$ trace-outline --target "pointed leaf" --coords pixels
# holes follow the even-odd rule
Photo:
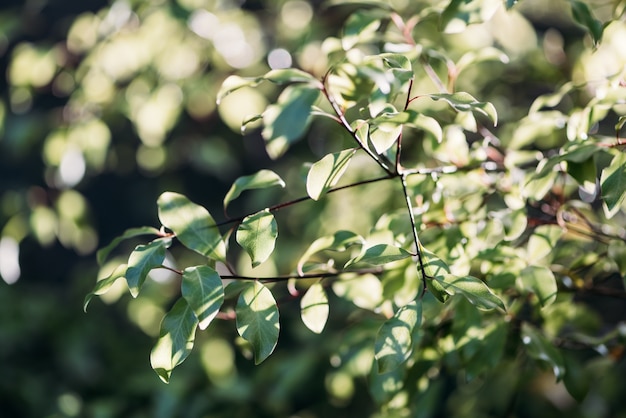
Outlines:
[[[261,282],[256,281],[248,284],[239,296],[236,307],[236,316],[237,330],[240,336],[250,343],[252,346],[255,358],[255,364],[259,364],[265,360],[273,351],[276,345],[278,338],[280,329],[278,308],[270,290],[265,287]]]
[[[454,108],[459,111],[477,111],[485,115],[492,121],[494,125],[497,125],[497,112],[493,104],[489,102],[478,102],[471,94],[464,92],[460,92],[452,94],[444,93],[428,95],[434,100],[444,100],[450,104]]]
[[[122,264],[116,267],[113,272],[108,276],[98,281],[91,292],[85,296],[83,307],[85,312],[87,311],[87,308],[93,296],[97,295],[101,295],[107,292],[113,285],[118,279],[123,278],[126,273],[127,268],[127,264]]]
[[[388,263],[410,257],[412,254],[401,248],[385,244],[378,244],[367,249],[360,255],[348,261],[344,267],[347,268],[355,264],[360,263],[375,265],[380,265]]]
[[[603,204],[604,211],[607,218],[612,218],[620,209],[626,197],[626,153],[619,152],[612,160],[609,166],[603,169],[601,176],[601,184]]]
[[[436,279],[447,293],[451,295],[460,294],[464,296],[467,300],[478,308],[488,310],[499,308],[504,311],[506,310],[504,304],[500,298],[494,294],[488,286],[481,280],[471,276],[458,277],[450,274]]]
[[[106,247],[104,247],[97,252],[97,261],[99,265],[102,265],[110,253],[123,241],[127,239],[142,235],[159,235],[159,230],[153,227],[145,226],[141,227],[128,229],[121,235],[112,240]]]
[[[602,38],[604,28],[602,23],[594,17],[588,5],[582,1],[570,0],[572,12],[575,21],[586,28],[592,37],[594,44],[597,44]]]
[[[182,295],[195,314],[199,322],[199,327],[203,330],[207,328],[219,311],[224,299],[224,293],[221,279],[217,272],[209,266],[204,265],[185,268],[183,272],[181,287]]]
[[[239,197],[242,192],[247,190],[268,188],[276,186],[285,187],[285,183],[280,176],[271,170],[263,169],[254,174],[240,177],[234,182],[224,198],[223,204],[225,209],[230,202]]]
[[[532,292],[537,296],[542,307],[552,304],[556,299],[558,289],[556,280],[551,270],[546,267],[538,266],[529,266],[520,271],[520,279],[522,287],[527,290]]]
[[[412,352],[415,343],[414,338],[416,334],[415,330],[420,326],[422,318],[422,308],[421,299],[410,303],[400,308],[395,315],[384,323],[378,332],[375,343],[375,356],[377,363],[379,373],[386,373],[397,368],[408,359]]]
[[[272,214],[267,209],[246,217],[238,227],[236,235],[236,240],[252,259],[252,266],[255,267],[267,260],[274,250],[276,239],[278,235],[277,224]]]
[[[527,323],[523,323],[521,334],[523,344],[525,345],[528,353],[531,357],[544,362],[551,366],[556,378],[559,380],[563,378],[566,372],[563,359],[560,353],[539,331]]]
[[[265,74],[264,78],[267,80],[277,84],[289,83],[302,82],[318,82],[318,80],[311,74],[296,68],[286,68],[282,69],[274,69]]]
[[[375,149],[378,154],[382,154],[394,145],[402,132],[402,125],[400,125],[389,123],[379,123],[370,127],[370,140]]]
[[[352,157],[355,153],[357,149],[348,149],[336,153],[328,154],[320,160],[313,164],[308,172],[306,186],[308,195],[314,200],[317,200],[337,183],[346,170]]]
[[[168,383],[173,369],[185,360],[193,348],[195,337],[195,333],[198,321],[193,311],[184,298],[180,298],[162,320],[159,339],[152,350],[150,358],[152,367],[162,380],[166,383]]]
[[[125,275],[129,288],[130,292],[133,297],[137,297],[142,286],[150,270],[161,266],[165,258],[166,242],[162,239],[157,239],[146,245],[138,245],[130,255],[128,261],[128,266]]]
[[[332,235],[321,237],[314,241],[300,258],[297,265],[297,271],[301,276],[304,272],[304,265],[309,259],[313,255],[321,251],[327,250],[338,251],[344,251],[349,247],[353,245],[363,245],[365,242],[361,236],[350,231],[341,230]]]
[[[328,299],[325,291],[322,285],[319,282],[312,285],[301,299],[301,317],[304,324],[312,331],[318,334],[322,332],[328,319],[329,311]]]
[[[190,201],[188,198],[181,194],[170,192],[165,192],[159,198],[157,202],[158,206],[159,218],[163,225],[172,230],[183,245],[192,250],[207,257],[212,258],[218,261],[225,261],[226,257],[226,248],[215,222],[210,214],[205,208]]]

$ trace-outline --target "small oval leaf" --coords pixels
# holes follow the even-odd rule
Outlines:
[[[329,307],[327,295],[321,283],[314,283],[307,291],[301,300],[301,317],[304,324],[312,331],[318,334],[322,332],[325,326],[329,313]]]
[[[236,240],[252,259],[252,266],[255,267],[267,260],[274,250],[276,239],[278,235],[277,224],[273,215],[267,209],[246,217],[238,227],[236,235]]]
[[[285,183],[279,175],[272,171],[267,169],[263,169],[254,174],[240,177],[234,182],[224,198],[223,203],[225,209],[230,202],[237,198],[244,191],[254,189],[260,189],[278,186],[283,188],[285,187]]]
[[[337,183],[346,170],[352,157],[355,153],[357,149],[348,149],[340,152],[329,154],[324,157],[320,160],[312,165],[308,173],[306,185],[308,195],[314,200],[317,200]]]
[[[420,326],[422,317],[422,307],[421,300],[413,301],[399,309],[394,316],[385,322],[377,333],[375,344],[375,356],[377,363],[379,373],[386,373],[395,369],[407,360],[412,353],[415,341],[416,331]]]
[[[147,226],[141,227],[128,229],[121,235],[112,240],[108,245],[100,249],[97,253],[97,261],[99,265],[102,265],[110,253],[123,241],[137,236],[153,234],[151,235],[159,235],[159,230],[153,227]]]
[[[553,273],[549,268],[540,266],[529,266],[520,271],[520,279],[522,288],[532,292],[537,296],[542,307],[552,304],[556,299],[558,289],[556,280]]]
[[[182,295],[194,312],[199,322],[199,327],[203,330],[207,328],[219,311],[224,299],[224,292],[221,279],[217,272],[209,266],[204,265],[186,268],[183,272],[181,287]]]
[[[131,295],[136,298],[149,272],[154,268],[161,266],[165,258],[166,241],[162,239],[157,239],[146,245],[138,245],[130,255],[128,261],[128,266],[125,275]]]

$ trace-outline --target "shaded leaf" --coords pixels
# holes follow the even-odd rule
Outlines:
[[[448,274],[437,278],[433,281],[439,282],[444,291],[450,295],[459,294],[463,295],[469,302],[479,308],[488,310],[498,308],[504,311],[506,310],[504,304],[500,298],[492,292],[490,288],[481,280],[471,276],[458,277]]]
[[[199,322],[199,327],[203,330],[207,328],[219,311],[224,299],[224,292],[221,279],[217,272],[209,266],[205,265],[201,266],[188,267],[183,271],[181,287],[182,295],[195,314]]]
[[[150,270],[161,266],[165,258],[166,242],[162,239],[157,239],[146,245],[138,245],[130,255],[128,261],[128,266],[125,275],[131,295],[136,298]]]
[[[570,4],[573,16],[576,22],[585,27],[592,37],[594,44],[597,44],[601,40],[604,28],[601,22],[594,17],[588,5],[582,1],[570,0]]]
[[[412,255],[404,249],[390,245],[384,244],[379,244],[368,248],[361,254],[347,262],[344,267],[347,268],[355,264],[359,263],[375,265],[380,265],[388,263],[410,257]]]
[[[198,321],[193,311],[184,298],[180,298],[171,309],[164,317],[161,323],[159,338],[156,344],[152,350],[150,358],[152,367],[164,383],[168,383],[173,369],[185,360],[193,348],[195,337],[195,333]]]
[[[529,263],[537,262],[553,252],[560,238],[564,232],[562,228],[558,225],[541,225],[534,229],[534,230],[528,241],[527,250],[527,259]]]
[[[306,186],[308,195],[313,199],[317,200],[337,183],[346,170],[352,157],[355,153],[357,149],[349,149],[335,153],[329,154],[324,157],[312,165],[307,176]]]
[[[529,266],[520,271],[520,280],[523,288],[532,292],[537,296],[542,307],[552,304],[556,299],[558,289],[556,280],[553,273],[549,268],[540,266]]]
[[[422,316],[422,307],[421,300],[411,302],[397,310],[394,316],[385,322],[380,329],[376,337],[375,346],[375,356],[377,363],[379,373],[385,373],[397,368],[408,359],[412,352],[415,343],[414,338],[416,334],[415,329],[420,327]]]
[[[361,236],[350,231],[341,230],[332,235],[321,237],[315,240],[309,247],[301,257],[297,265],[298,274],[303,275],[304,265],[312,255],[324,250],[345,251],[349,246],[356,245],[362,245],[366,242]]]
[[[612,218],[620,209],[626,197],[626,154],[620,151],[612,160],[609,166],[602,170],[601,179],[601,184],[603,204],[604,211],[607,218]]]
[[[380,25],[380,20],[384,15],[378,11],[363,10],[352,14],[347,20],[344,25],[343,32],[341,40],[343,49],[347,51],[359,43],[368,40],[375,35]]]
[[[243,176],[236,179],[225,196],[223,202],[224,208],[226,208],[230,202],[239,197],[242,192],[247,190],[268,188],[276,186],[285,187],[285,183],[279,175],[272,171],[267,169],[263,169],[249,176]]]
[[[123,241],[131,238],[143,235],[159,235],[160,231],[153,227],[145,226],[141,227],[128,229],[121,235],[112,240],[108,245],[100,249],[97,253],[97,262],[101,266],[111,252],[113,250]]]
[[[450,104],[454,108],[459,111],[477,111],[488,117],[492,121],[494,125],[497,125],[497,112],[493,104],[489,102],[478,102],[471,94],[464,92],[460,92],[452,94],[445,93],[433,94],[427,95],[434,100],[444,100]]]
[[[203,207],[192,202],[184,195],[172,192],[165,192],[157,200],[158,208],[159,218],[163,225],[173,231],[180,242],[188,248],[205,256],[220,261],[225,261],[226,257],[226,248],[219,231],[214,220],[208,211]]]
[[[312,331],[318,334],[322,332],[328,319],[329,311],[328,299],[325,291],[320,282],[314,284],[310,287],[302,298],[300,303],[301,311],[301,317],[304,324]]]
[[[127,264],[118,265],[110,275],[98,281],[91,292],[87,294],[84,300],[83,307],[85,313],[89,304],[92,298],[97,295],[101,295],[107,292],[113,285],[117,280],[124,277],[126,273],[127,268]]]
[[[250,343],[252,346],[255,358],[255,364],[259,364],[265,360],[273,351],[277,343],[280,328],[279,319],[279,311],[271,292],[261,283],[256,281],[247,285],[238,298],[236,309],[236,315],[237,330],[240,336]]]
[[[248,253],[252,260],[252,266],[255,267],[267,260],[274,250],[276,239],[278,235],[277,224],[272,214],[267,209],[244,218],[237,230],[236,239],[243,249]]]
[[[563,378],[565,374],[565,368],[562,356],[558,350],[536,329],[527,323],[523,323],[522,326],[521,335],[522,341],[527,350],[528,354],[533,358],[540,360],[548,364],[552,369],[556,378],[559,380]]]

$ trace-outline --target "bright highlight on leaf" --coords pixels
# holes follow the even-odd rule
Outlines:
[[[398,309],[394,316],[385,322],[377,333],[375,344],[375,356],[379,373],[386,373],[397,368],[408,359],[412,352],[417,338],[417,331],[421,325],[422,315],[422,305],[421,301],[414,301]]]
[[[352,157],[357,149],[348,149],[340,152],[329,154],[324,157],[320,160],[312,165],[308,173],[306,185],[308,194],[313,200],[317,200],[337,183],[346,170]]]
[[[199,322],[199,328],[203,330],[207,328],[219,311],[224,299],[224,293],[221,279],[217,272],[209,266],[204,265],[187,268],[183,271],[181,289],[182,295],[195,314]]]
[[[97,253],[97,260],[99,265],[102,265],[109,255],[122,241],[135,237],[143,235],[159,235],[159,230],[153,227],[145,226],[144,227],[132,228],[127,230],[121,235],[112,240],[111,243],[101,249]]]
[[[455,109],[459,111],[476,111],[488,117],[494,125],[497,125],[498,118],[497,117],[497,112],[494,105],[488,102],[478,102],[471,94],[464,92],[453,93],[455,94],[441,93],[428,95],[434,100],[444,100],[450,104]]]
[[[621,208],[626,197],[626,155],[623,151],[614,156],[609,166],[602,171],[601,179],[601,183],[603,204],[603,208],[607,218],[612,218]]]
[[[542,307],[552,304],[556,299],[558,288],[556,280],[553,273],[549,268],[540,266],[528,266],[521,271],[520,278],[522,288],[531,292],[535,293]]]
[[[168,383],[173,369],[185,360],[193,348],[195,337],[195,333],[198,322],[196,316],[191,308],[187,303],[185,299],[180,298],[162,320],[159,338],[151,353],[150,359],[152,367],[164,383]]]
[[[304,275],[305,263],[310,259],[312,255],[325,250],[330,250],[340,252],[346,251],[349,246],[356,245],[362,245],[366,242],[361,236],[350,231],[341,230],[332,235],[319,238],[313,242],[301,257],[298,262],[297,269],[300,275]]]
[[[236,235],[236,240],[252,259],[252,266],[255,267],[267,260],[274,250],[276,239],[278,235],[277,224],[272,214],[267,210],[265,210],[246,217],[238,227]]]
[[[277,174],[270,170],[264,169],[254,174],[240,177],[234,182],[224,198],[223,204],[225,209],[230,202],[237,198],[244,191],[254,189],[262,189],[277,186],[284,188],[286,183]]]
[[[265,360],[273,351],[277,343],[280,328],[278,307],[271,292],[261,283],[257,281],[247,284],[238,299],[236,307],[236,314],[237,330],[240,336],[250,343],[253,349],[255,360],[255,364],[259,364]]]
[[[363,253],[347,262],[344,268],[348,268],[358,263],[374,265],[380,265],[388,263],[410,257],[412,254],[401,248],[385,244],[378,244],[366,249]]]
[[[146,245],[141,245],[137,246],[128,259],[128,266],[125,275],[129,288],[130,292],[133,297],[137,297],[142,286],[150,270],[161,266],[165,258],[166,241],[163,239],[157,239]]]
[[[472,276],[458,277],[451,275],[446,275],[436,280],[443,290],[450,295],[459,294],[464,296],[467,300],[478,308],[488,310],[498,308],[505,312],[506,309],[501,299],[493,293],[485,283],[478,279]]]
[[[190,201],[188,198],[181,194],[170,192],[165,192],[159,198],[157,202],[159,210],[159,218],[164,226],[172,230],[180,242],[188,248],[214,260],[221,261],[225,261],[226,257],[226,248],[215,222],[210,214],[205,208]]]
[[[87,308],[92,298],[97,295],[101,295],[107,292],[113,285],[117,280],[124,277],[126,273],[127,269],[127,264],[119,264],[115,269],[109,276],[98,281],[91,292],[87,294],[84,300],[83,308],[86,313]]]
[[[328,299],[325,291],[321,283],[315,283],[308,289],[302,298],[300,303],[301,309],[301,317],[304,324],[312,331],[318,334],[322,332],[328,319],[329,311]]]

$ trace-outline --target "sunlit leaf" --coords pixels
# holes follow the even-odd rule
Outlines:
[[[162,239],[157,239],[146,245],[140,245],[136,247],[129,257],[128,262],[128,266],[125,275],[131,295],[137,297],[144,282],[150,270],[161,266],[165,258],[166,241]]]
[[[317,100],[321,91],[317,88],[312,88],[306,85],[290,85],[280,95],[276,104],[269,106],[263,115],[264,127],[262,135],[266,142],[266,146],[268,153],[272,158],[276,158],[283,154],[291,144],[301,137],[305,133],[308,128],[313,105]]]
[[[402,125],[392,124],[383,122],[371,126],[369,134],[370,140],[375,149],[378,154],[382,154],[390,148],[398,139],[402,131]]]
[[[127,264],[122,264],[117,266],[113,272],[108,276],[98,281],[91,292],[87,294],[84,300],[83,308],[86,313],[87,308],[92,298],[97,295],[101,295],[107,292],[113,285],[117,280],[124,277],[126,273],[127,268]]]
[[[449,103],[454,108],[459,111],[476,111],[488,117],[492,121],[494,125],[497,125],[497,112],[494,105],[489,102],[478,102],[471,94],[464,92],[459,92],[454,94],[442,93],[428,95],[434,100],[443,100]]]
[[[128,229],[121,235],[112,240],[108,245],[100,249],[97,253],[97,261],[99,265],[102,265],[108,256],[122,241],[135,237],[143,235],[159,235],[159,230],[153,227],[145,226],[141,227]]]
[[[348,261],[345,266],[345,269],[357,263],[361,264],[380,265],[388,263],[410,257],[412,255],[404,249],[390,245],[384,244],[378,244],[368,248],[360,255]]]
[[[414,338],[416,334],[415,329],[420,327],[422,316],[422,305],[420,300],[409,303],[397,310],[394,316],[385,322],[380,329],[376,337],[375,346],[375,356],[377,363],[379,373],[386,373],[398,367],[408,359],[412,352],[415,343]]]
[[[492,292],[490,288],[481,280],[471,276],[458,277],[450,274],[438,277],[435,281],[439,283],[449,295],[460,294],[464,296],[467,300],[478,308],[488,310],[498,308],[504,311],[506,310],[504,304],[500,298]]]
[[[626,197],[626,153],[620,152],[615,155],[609,166],[602,170],[601,179],[601,184],[603,204],[603,208],[607,218],[612,218],[620,209]]]
[[[348,167],[350,161],[357,149],[348,149],[336,153],[328,154],[320,160],[312,165],[308,173],[306,184],[308,194],[312,199],[317,200],[337,183]]]
[[[224,98],[235,91],[245,87],[253,87],[259,84],[264,78],[262,77],[246,78],[235,75],[229,75],[223,82],[217,94],[216,99],[218,106]]]
[[[302,298],[300,303],[301,311],[301,317],[304,324],[312,331],[318,334],[322,332],[328,319],[329,311],[328,299],[325,291],[321,283],[315,283],[308,289]]]
[[[545,257],[553,251],[558,241],[565,231],[558,225],[541,225],[534,229],[534,230],[528,241],[527,250],[527,260],[532,263],[540,260]]]
[[[276,239],[278,235],[278,231],[277,224],[273,216],[267,209],[248,216],[242,221],[237,230],[236,239],[243,249],[248,253],[252,260],[252,266],[255,267],[267,260],[274,250]]]
[[[546,363],[552,368],[555,376],[558,380],[562,379],[566,372],[562,356],[558,350],[536,329],[527,323],[523,323],[521,333],[522,342],[526,347],[528,353],[531,357]]]
[[[195,337],[195,333],[198,321],[193,311],[184,298],[180,298],[171,309],[164,317],[161,323],[161,327],[158,341],[152,350],[150,358],[152,367],[164,383],[168,383],[173,369],[185,360],[193,348]]]
[[[224,293],[221,279],[217,272],[209,266],[204,265],[200,266],[188,267],[183,271],[181,287],[182,296],[185,298],[188,304],[194,312],[199,322],[199,327],[203,330],[207,328],[219,311],[224,299]]]
[[[332,289],[335,294],[361,308],[366,309],[373,310],[378,307],[382,300],[382,286],[380,280],[374,274],[343,274],[340,280],[336,280],[332,285]]]
[[[319,82],[313,75],[299,69],[293,68],[286,68],[284,69],[274,69],[265,74],[264,78],[269,81],[279,84],[285,83],[306,82]]]
[[[262,189],[277,186],[284,188],[285,187],[285,183],[277,173],[267,169],[263,169],[254,174],[237,178],[225,196],[223,202],[225,208],[244,191],[254,189]]]
[[[165,192],[159,197],[157,202],[158,206],[159,218],[164,226],[172,230],[183,245],[190,249],[210,258],[220,261],[225,261],[226,255],[226,248],[215,222],[209,212],[203,207],[192,202],[183,195],[171,192]]]
[[[255,364],[259,364],[265,360],[273,351],[277,343],[280,328],[278,308],[270,290],[265,287],[261,282],[256,281],[248,284],[239,296],[236,307],[236,315],[237,330],[240,336],[250,343],[252,346],[255,358]]]
[[[558,289],[556,280],[553,273],[549,268],[540,266],[529,266],[520,271],[520,279],[522,287],[534,293],[543,307],[550,305],[556,300]]]
[[[303,275],[304,265],[309,259],[314,254],[324,250],[341,251],[346,251],[347,248],[353,245],[363,245],[365,242],[361,236],[350,231],[340,230],[332,235],[319,238],[313,242],[301,257],[298,263],[297,267],[299,274]]]

